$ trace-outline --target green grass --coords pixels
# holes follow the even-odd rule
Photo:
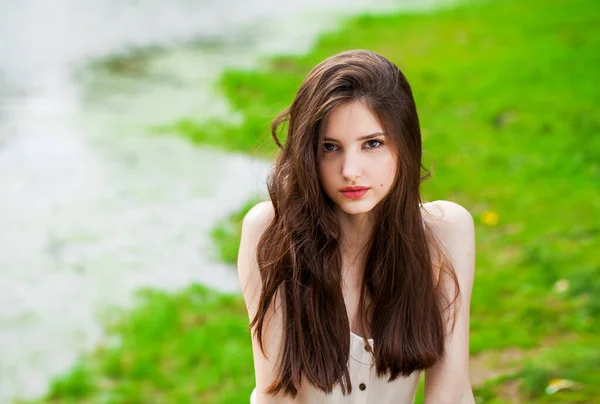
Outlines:
[[[92,354],[84,359],[68,374],[54,381],[45,400],[38,402],[69,403],[236,403],[246,402],[254,383],[252,355],[245,306],[239,296],[222,295],[201,286],[195,285],[182,292],[172,295],[152,290],[140,291],[138,304],[132,311],[116,313],[109,322],[107,343],[101,346]],[[110,343],[111,337],[117,341]]]
[[[600,11],[595,0],[500,0],[473,3],[425,14],[364,15],[350,20],[338,31],[323,35],[307,55],[268,58],[259,69],[226,71],[219,82],[233,109],[243,115],[242,123],[199,122],[187,117],[166,126],[195,141],[272,159],[276,150],[269,133],[269,121],[291,101],[300,83],[311,68],[326,57],[345,49],[364,48],[379,52],[399,64],[413,86],[422,124],[426,165],[435,167],[433,178],[424,185],[424,200],[449,199],[464,205],[476,219],[477,270],[471,308],[471,354],[518,348],[529,354],[511,370],[476,387],[476,395],[486,403],[511,402],[510,389],[527,403],[600,402],[599,356],[600,268],[596,246],[600,244],[600,68]],[[122,336],[127,350],[101,350],[56,383],[46,402],[191,402],[189,396],[203,403],[246,402],[253,383],[249,337],[241,299],[215,297],[213,306],[193,305],[196,287],[176,297],[157,294],[144,308],[127,315],[115,332]],[[226,261],[235,262],[240,225],[222,224],[211,233]],[[577,381],[577,387],[550,395],[544,392],[549,382],[557,377]],[[186,312],[192,318],[214,317],[213,323],[179,322]],[[231,223],[237,223],[249,206],[244,206]],[[223,348],[222,340],[231,341],[233,353]],[[209,335],[220,335],[206,344]],[[488,218],[497,213],[497,222]]]

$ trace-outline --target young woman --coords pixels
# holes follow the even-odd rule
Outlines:
[[[370,51],[347,51],[329,58],[317,65],[303,82],[291,106],[274,120],[271,133],[281,150],[267,183],[271,201],[259,203],[247,214],[243,222],[238,264],[239,278],[251,322],[256,388],[251,395],[251,403],[367,403],[386,404],[413,403],[421,371],[425,371],[425,403],[474,403],[469,378],[469,310],[474,271],[474,225],[470,213],[460,205],[447,201],[421,202],[420,185],[430,174],[421,164],[422,145],[418,117],[411,89],[400,69],[383,57]],[[283,127],[287,139],[282,143],[277,137]]]

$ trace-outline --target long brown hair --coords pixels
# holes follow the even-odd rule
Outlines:
[[[271,127],[273,138],[281,149],[268,179],[268,189],[274,209],[274,218],[261,237],[256,252],[263,286],[257,313],[251,324],[264,354],[263,328],[268,320],[266,316],[269,306],[277,307],[277,296],[283,299],[278,309],[283,310],[283,337],[276,378],[266,391],[274,395],[282,391],[296,397],[303,377],[315,387],[329,393],[338,382],[345,395],[352,391],[348,367],[350,328],[341,286],[340,226],[334,212],[334,204],[321,188],[317,172],[320,136],[328,116],[335,107],[356,100],[362,101],[378,118],[395,146],[398,164],[395,182],[388,194],[375,208],[375,227],[367,250],[359,303],[360,322],[376,341],[373,352],[378,377],[389,376],[389,381],[432,366],[443,356],[446,323],[443,311],[450,308],[458,295],[458,284],[450,261],[445,258],[440,266],[454,281],[456,295],[449,300],[440,290],[429,245],[437,245],[438,256],[446,257],[433,234],[422,227],[420,184],[431,175],[421,162],[422,147],[419,121],[411,88],[399,68],[381,55],[368,51],[356,50],[341,53],[324,60],[313,69],[302,83],[291,105],[276,117]],[[287,132],[283,144],[278,137],[278,132]]]

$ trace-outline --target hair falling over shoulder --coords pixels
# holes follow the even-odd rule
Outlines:
[[[410,86],[399,68],[384,57],[369,51],[347,51],[328,58],[314,68],[301,85],[292,104],[275,119],[272,125],[272,135],[280,151],[268,180],[268,188],[275,214],[260,240],[257,250],[262,286],[257,313],[251,324],[263,351],[263,327],[268,323],[267,312],[271,305],[283,311],[283,338],[278,360],[277,377],[266,392],[275,395],[281,391],[295,397],[303,379],[324,392],[330,392],[338,382],[345,395],[352,391],[348,367],[350,327],[341,286],[340,226],[334,213],[334,205],[320,187],[317,169],[319,136],[325,120],[336,106],[359,99],[376,114],[395,146],[398,156],[398,168],[393,189],[375,208],[375,230],[367,247],[359,308],[362,323],[377,342],[373,351],[377,375],[392,380],[432,366],[443,356],[446,325],[453,322],[453,315],[447,315],[458,295],[458,284],[449,260],[440,260],[437,269],[449,273],[456,286],[454,299],[445,299],[437,286],[431,247],[437,245],[431,233],[422,227],[420,184],[431,175],[421,163],[421,136],[417,111]],[[277,135],[283,131],[286,141],[280,141]]]

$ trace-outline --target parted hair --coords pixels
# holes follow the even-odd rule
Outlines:
[[[369,330],[376,343],[373,352],[377,375],[392,380],[432,366],[444,356],[444,342],[453,326],[458,293],[458,284],[452,265],[430,229],[422,226],[420,184],[432,174],[422,165],[422,144],[418,114],[411,89],[404,75],[397,66],[381,55],[370,51],[352,50],[329,57],[312,69],[301,85],[292,103],[275,118],[271,127],[272,135],[280,150],[267,182],[269,194],[274,208],[274,217],[263,233],[257,247],[257,258],[262,286],[257,312],[250,324],[264,354],[263,334],[269,320],[267,314],[270,306],[282,311],[283,327],[282,343],[277,362],[276,378],[268,388],[266,393],[274,395],[281,391],[295,398],[303,378],[318,389],[328,393],[338,384],[345,395],[353,391],[348,366],[350,347],[350,327],[343,296],[340,246],[341,228],[334,212],[335,206],[319,184],[317,165],[320,154],[320,138],[328,117],[336,106],[359,100],[377,116],[393,145],[398,161],[394,183],[390,191],[374,209],[374,231],[365,249],[364,270],[359,302],[359,320],[364,330]],[[454,285],[452,296],[442,292],[439,280],[440,270],[448,274]]]

